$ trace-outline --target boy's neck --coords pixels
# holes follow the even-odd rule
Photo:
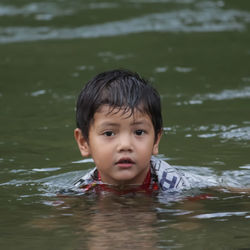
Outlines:
[[[112,189],[118,191],[128,191],[128,190],[140,188],[145,189],[149,187],[151,179],[151,172],[150,167],[147,173],[146,177],[145,177],[143,182],[139,184],[129,184],[125,182],[125,181],[118,184],[114,185],[107,183],[103,183],[103,184]],[[98,170],[98,181],[102,182],[101,176]]]

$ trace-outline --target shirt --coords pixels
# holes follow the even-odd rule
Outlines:
[[[98,172],[97,167],[96,167],[90,171],[73,184],[74,186],[84,192],[94,189],[109,191],[117,192],[120,194],[131,192],[137,192],[142,191],[151,192],[155,190],[160,190],[164,192],[176,192],[190,188],[190,184],[188,180],[183,173],[174,168],[164,161],[156,157],[152,157],[150,163],[150,169],[142,185],[134,187],[128,190],[122,190],[124,191],[114,189],[111,185],[106,184],[102,182]]]

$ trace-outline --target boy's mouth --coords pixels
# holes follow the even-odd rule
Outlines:
[[[129,158],[122,158],[118,160],[115,164],[120,167],[125,168],[129,168],[134,164],[136,163],[131,159]]]

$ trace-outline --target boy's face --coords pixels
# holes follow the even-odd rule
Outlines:
[[[124,109],[115,109],[110,113],[110,106],[104,104],[95,114],[89,132],[89,138],[87,142],[83,137],[80,129],[75,129],[75,137],[82,155],[85,156],[91,155],[97,167],[103,182],[116,185],[133,184],[142,184],[150,167],[150,161],[152,154],[158,154],[158,147],[161,135],[159,134],[156,141],[155,138],[154,127],[149,116],[136,110],[132,116],[128,117],[129,113],[123,114]]]

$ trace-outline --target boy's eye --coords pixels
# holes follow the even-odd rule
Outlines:
[[[136,130],[135,133],[136,135],[140,136],[144,134],[146,132],[143,130]]]
[[[104,132],[104,135],[108,137],[115,135],[113,134],[115,133],[111,131],[108,131]]]

